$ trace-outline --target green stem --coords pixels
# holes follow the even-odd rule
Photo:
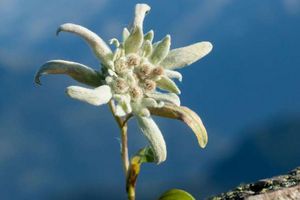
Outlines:
[[[131,159],[130,167],[128,173],[126,184],[126,190],[128,194],[128,199],[131,200],[135,200],[135,189],[137,178],[139,174],[140,170],[140,161],[139,157],[136,157],[136,156]]]
[[[128,196],[128,200],[135,200],[135,187],[131,187],[133,186],[129,187],[128,192],[127,190]]]

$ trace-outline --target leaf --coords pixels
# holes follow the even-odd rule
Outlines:
[[[145,40],[147,41],[144,41],[142,48],[142,50],[144,57],[147,57],[151,55],[153,51],[153,48],[151,42],[149,40]]]
[[[155,31],[151,30],[145,34],[144,37],[144,41],[148,41],[147,40],[151,42],[152,43],[154,36],[154,32]]]
[[[146,14],[150,11],[151,7],[149,5],[145,4],[136,4],[135,9],[134,19],[132,25],[133,30],[134,28],[138,27],[142,29],[143,27],[144,17],[145,19]]]
[[[126,41],[130,34],[129,30],[126,28],[124,28],[123,30],[122,37],[124,43]]]
[[[171,39],[170,35],[165,35],[167,36],[160,41],[159,41],[153,50],[153,52],[150,58],[150,60],[154,65],[158,64],[163,60],[165,59],[169,52],[171,43]]]
[[[150,146],[152,149],[156,164],[157,163],[158,164],[166,160],[167,154],[166,146],[165,141],[161,132],[159,128],[156,124],[151,117],[143,117],[136,115],[136,117],[139,127],[141,130],[143,134],[147,139],[149,142]]]
[[[161,89],[172,92],[176,94],[180,94],[181,92],[179,88],[177,86],[175,82],[166,76],[161,76],[161,78],[160,79],[156,81],[157,87],[159,87]]]
[[[131,159],[130,164],[130,166],[127,177],[126,184],[126,188],[127,192],[132,189],[134,190],[138,176],[140,172],[142,163],[148,163],[155,162],[155,159],[154,154],[151,148],[150,147],[146,147],[142,149]]]
[[[70,23],[65,23],[67,24],[62,24],[58,29],[56,33],[57,35],[61,32],[68,32],[73,33],[83,38],[89,45],[98,59],[99,59],[105,64],[107,64],[110,59],[112,55],[112,52],[108,45],[95,33],[88,29],[79,25]]]
[[[177,106],[173,104],[169,104],[167,103],[161,108],[157,108],[151,107],[147,108],[150,110],[151,114],[156,115],[163,117],[169,118],[176,119],[183,121],[192,129],[197,138],[200,147],[204,148],[207,144],[208,140],[207,132],[199,116],[193,111],[186,107],[182,106]]]
[[[206,55],[211,51],[213,47],[211,43],[209,42],[200,42],[188,46],[171,50],[166,58],[162,61],[160,65],[167,69],[175,69],[184,67],[193,63],[200,59]]]
[[[155,161],[154,154],[152,149],[148,147],[146,147],[144,148],[139,151],[138,152],[134,157],[132,160],[136,160],[134,161],[137,162],[141,164],[142,163],[151,163]]]
[[[66,91],[67,95],[71,97],[72,98],[91,104],[97,106],[107,103],[112,97],[112,95],[110,87],[107,85],[103,85],[94,89],[90,89],[82,87],[76,86],[72,86],[68,87]]]
[[[126,54],[135,53],[139,50],[142,45],[143,41],[143,36],[142,29],[139,27],[135,27],[133,31],[125,41],[124,44],[125,52]]]
[[[132,108],[130,102],[130,96],[128,94],[122,95],[118,94],[114,94],[113,96],[114,100],[116,100],[115,104],[116,102],[115,115],[116,115],[120,117],[122,117],[126,115],[127,114],[132,112]]]
[[[101,74],[93,69],[89,67],[79,63],[69,61],[61,60],[51,60],[42,65],[38,71],[35,76],[35,81],[37,84],[41,84],[40,78],[42,75],[53,74],[65,74],[71,77],[81,83],[83,83],[90,86],[97,87],[101,85]]]
[[[148,98],[146,97],[142,99],[141,104],[145,107],[157,107],[158,105],[157,101],[153,98]]]
[[[158,101],[164,101],[162,102],[168,101],[166,102],[172,103],[178,106],[180,106],[180,99],[176,94],[172,93],[163,93],[157,92],[154,92],[150,93],[145,94],[149,97],[154,99]],[[151,106],[154,107],[158,107],[156,106]],[[149,107],[148,105],[147,107]]]
[[[173,78],[175,78],[178,79],[181,83],[182,79],[182,74],[176,71],[165,69],[164,72],[164,74],[168,77],[172,79]]]
[[[185,191],[180,189],[173,189],[169,190],[164,193],[160,196],[159,200],[195,200],[195,199],[192,195]]]

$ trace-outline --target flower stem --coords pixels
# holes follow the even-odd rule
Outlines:
[[[128,120],[133,116],[131,114],[127,115],[123,120],[121,117],[115,115],[115,110],[114,105],[112,101],[110,101],[109,104],[110,109],[114,118],[118,125],[121,131],[121,156],[123,165],[123,169],[125,174],[125,179],[127,183],[127,181],[129,170],[129,164],[128,145],[128,141],[127,132],[128,128],[127,124]],[[128,199],[129,200],[135,200],[135,186],[131,186],[127,189]]]
[[[121,129],[121,155],[123,163],[124,173],[125,171],[125,176],[127,177],[129,166],[129,162],[128,149],[128,145],[127,128],[127,124],[124,124]]]
[[[128,192],[127,190],[128,196],[128,200],[135,200],[135,187],[131,187],[133,186],[129,187]]]
[[[129,164],[128,147],[127,129],[127,123],[128,119],[126,118],[124,122],[122,119],[122,118],[115,115],[115,109],[112,101],[110,101],[109,104],[110,109],[114,118],[118,125],[121,130],[121,157],[122,159],[124,172],[126,177],[127,177],[128,172],[129,168]]]

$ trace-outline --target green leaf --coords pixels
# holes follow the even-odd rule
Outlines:
[[[195,112],[188,108],[183,106],[177,106],[173,104],[170,104],[166,103],[163,107],[159,108],[149,107],[148,109],[150,110],[151,114],[156,115],[163,117],[169,118],[176,119],[183,121],[192,129],[194,133],[197,138],[200,147],[204,148],[207,144],[208,140],[207,132],[200,118]]]
[[[84,84],[95,87],[102,85],[101,80],[103,78],[100,73],[91,68],[79,63],[69,61],[61,60],[51,60],[42,65],[38,71],[35,76],[35,81],[37,84],[41,84],[40,79],[41,75],[54,74],[63,74],[67,75],[71,77],[77,81]]]
[[[195,200],[195,199],[192,195],[185,191],[180,189],[173,189],[169,190],[164,193],[160,196],[159,200]]]
[[[154,154],[151,148],[150,147],[146,147],[142,149],[136,154],[135,158],[136,157],[139,157],[139,163],[151,163],[155,161]]]
[[[141,169],[141,165],[142,163],[146,163],[155,162],[155,157],[153,152],[151,148],[150,147],[146,147],[142,149],[131,159],[130,164],[130,166],[127,177],[126,184],[126,190],[129,191],[135,188],[136,182]]]

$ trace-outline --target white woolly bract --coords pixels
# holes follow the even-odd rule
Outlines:
[[[153,120],[151,117],[143,117],[137,116],[138,125],[142,132],[149,142],[150,146],[152,149],[154,154],[155,162],[158,164],[166,160],[167,154],[166,146],[165,141],[161,132],[157,125]]]
[[[108,103],[108,102],[112,97],[112,95],[110,87],[106,85],[104,85],[94,89],[90,89],[82,87],[76,86],[69,86],[66,90],[67,95],[71,97],[72,98],[91,104],[97,106]]]

